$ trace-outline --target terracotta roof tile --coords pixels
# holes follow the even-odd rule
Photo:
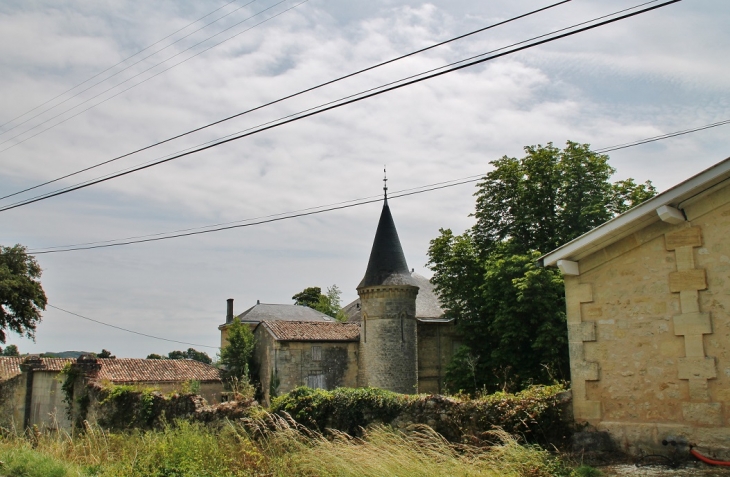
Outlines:
[[[21,374],[20,366],[27,357],[0,357],[0,380],[6,380]],[[76,360],[72,358],[39,358],[42,366],[39,370],[56,371],[61,371],[66,364]]]
[[[212,366],[192,360],[155,360],[126,358],[110,359],[97,358],[97,362],[102,365],[97,379],[120,383],[147,382],[177,382],[189,380],[195,380],[204,382],[221,381],[220,372]],[[0,357],[0,380],[7,380],[21,374],[20,366],[25,358],[15,357]],[[66,363],[72,363],[77,360],[70,358],[40,358],[43,370],[54,371],[61,371]]]
[[[273,321],[265,321],[264,324],[270,331],[276,340],[283,341],[359,341],[360,326],[354,324],[350,324],[319,322],[295,322]]]
[[[119,383],[124,382],[175,382],[190,380],[204,381],[221,381],[220,372],[215,367],[196,361],[187,359],[179,360],[138,359],[126,358],[117,358],[115,359],[97,359],[101,367],[97,378]]]

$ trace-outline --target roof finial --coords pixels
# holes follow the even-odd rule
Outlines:
[[[387,189],[388,191],[387,184],[387,176],[386,167],[384,164],[384,180],[383,178],[384,186],[383,188],[384,192],[384,199],[387,203]]]

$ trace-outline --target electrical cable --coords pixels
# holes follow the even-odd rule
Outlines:
[[[382,62],[356,71],[272,101],[188,131],[114,158],[96,164],[52,180],[0,197],[0,200],[20,194],[58,181],[141,152],[174,140],[233,119],[318,89],[357,75],[386,65],[446,44],[526,17],[563,4],[573,0],[564,0],[539,9],[466,33],[412,52]]]
[[[213,144],[201,147],[122,172],[116,173],[100,179],[88,181],[80,185],[69,187],[59,191],[49,193],[2,207],[0,212],[19,207],[77,190],[115,178],[119,177],[199,152],[293,122],[385,93],[466,68],[560,39],[660,8],[682,1],[680,0],[670,0],[663,3],[597,23],[575,30],[525,45],[490,56],[409,81],[329,106],[263,127],[219,141]]]
[[[47,104],[70,92],[86,83],[120,65],[126,61],[132,58],[154,46],[209,16],[236,1],[238,0],[232,0],[204,16],[188,24],[165,37],[127,57],[115,64],[92,76],[86,80],[63,92],[39,105],[12,119],[4,123],[0,124],[0,128],[1,128]]]
[[[176,230],[168,232],[162,232],[122,238],[100,241],[44,247],[37,250],[47,250],[101,244],[159,236],[197,230],[202,230],[214,227],[222,226],[287,215],[334,206],[352,203],[376,198],[381,196],[376,195],[334,203],[306,208],[297,210],[244,219],[189,228]],[[454,179],[397,191],[396,194],[418,190],[429,187],[437,186],[470,179],[477,179],[483,177],[483,173],[477,175],[469,176],[458,179]],[[34,253],[36,250],[29,250],[29,253]]]
[[[669,138],[687,134],[720,126],[730,124],[730,119],[720,121],[691,129],[690,129],[669,133],[640,140],[620,145],[597,149],[593,152],[600,153],[604,153],[653,142]]]
[[[160,49],[144,57],[84,89],[76,93],[64,100],[48,108],[0,133],[1,136],[32,120],[33,119],[50,111],[104,82],[120,74],[128,69],[176,44],[186,38],[198,32],[255,2],[256,0],[252,0],[245,4],[191,32]],[[182,28],[153,44],[99,73],[59,95],[28,112],[0,126],[1,127],[58,98],[121,64],[135,56],[195,23],[210,15],[209,14]],[[235,1],[234,0],[210,13],[211,14]],[[14,137],[17,137],[33,129],[30,129]],[[67,112],[76,107],[65,110]],[[208,37],[205,41],[213,37]],[[199,42],[195,46],[203,42]]]
[[[17,142],[14,144],[1,150],[0,153],[4,152],[37,136],[101,104],[162,74],[179,65],[228,41],[233,38],[275,18],[309,1],[310,0],[304,0],[256,24],[216,44],[204,49],[197,53],[151,76],[89,107],[82,110],[35,134]],[[133,79],[186,52],[204,42],[208,40],[206,39],[174,55],[151,67],[136,74],[112,87],[105,90],[83,101],[63,112],[51,117],[32,127],[4,141],[0,142],[0,145],[5,144],[49,122],[82,105],[87,103]],[[250,19],[255,17],[289,0],[280,0],[279,2],[255,14],[212,36],[209,39],[219,35]]]
[[[317,210],[305,209],[309,211],[290,214],[288,215],[264,219],[243,224],[227,225],[204,230],[176,233],[160,237],[150,236],[150,238],[130,240],[109,244],[103,244],[62,249],[52,250],[31,251],[34,255],[104,248],[141,243],[151,242],[210,233],[258,225],[318,214],[331,211],[340,210],[377,202],[382,201],[382,197],[372,199],[364,200],[344,205],[337,205]],[[451,184],[431,187],[423,190],[408,192],[396,193],[388,198],[393,199],[437,190],[479,181],[482,176],[480,174],[479,178],[465,180]]]
[[[48,304],[47,306],[74,316],[90,321],[106,326],[130,333],[146,337],[170,342],[213,349],[219,349],[219,347],[186,342],[164,338],[124,328],[94,319]]]

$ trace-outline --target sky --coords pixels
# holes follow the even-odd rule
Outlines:
[[[571,140],[601,148],[730,119],[730,10],[724,0],[688,0],[371,98],[93,186],[0,213],[0,245],[24,244],[31,252],[62,245],[111,240],[244,220],[382,195],[383,165],[387,165],[389,193],[485,174],[495,158],[523,156],[523,146]],[[288,0],[94,1],[7,0],[0,4],[0,194],[8,195],[386,60],[551,4],[547,1]],[[214,356],[229,297],[238,315],[256,303],[292,303],[291,296],[308,286],[339,286],[344,304],[356,298],[355,287],[364,274],[382,203],[376,202],[352,208],[196,236],[109,248],[35,255],[43,270],[42,284],[51,305],[111,325],[183,343],[170,342],[124,332],[48,307],[33,341],[9,333],[7,344],[16,344],[22,353],[107,349],[121,357],[139,357],[193,347]],[[133,166],[355,93],[639,4],[629,1],[574,0],[548,10],[368,72],[33,191],[0,200],[0,206]],[[609,153],[616,179],[650,180],[662,191],[730,156],[729,125]],[[389,200],[409,267],[428,277],[428,244],[446,227],[459,234],[472,225],[474,182]]]

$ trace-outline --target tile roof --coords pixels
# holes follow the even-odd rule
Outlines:
[[[6,380],[21,374],[20,365],[27,357],[0,357],[0,380]],[[40,358],[40,360],[42,367],[37,369],[40,370],[55,371],[60,372],[67,363],[76,361],[72,358]]]
[[[176,382],[189,380],[206,381],[221,381],[220,372],[214,367],[197,361],[186,359],[180,360],[116,358],[117,359],[96,359],[101,366],[98,377],[102,380],[108,380],[112,382]]]
[[[204,382],[221,381],[219,371],[212,366],[192,360],[162,360],[125,358],[109,359],[96,358],[101,367],[97,379],[120,383],[145,382],[153,382],[157,383],[195,380]],[[13,357],[0,357],[0,380],[6,380],[21,374],[20,365],[25,358]],[[60,372],[65,364],[77,361],[72,358],[40,358],[44,370]]]
[[[335,322],[323,323],[325,322],[296,322],[266,321],[262,323],[271,333],[276,340],[283,341],[359,341],[360,327],[355,324],[346,324]]]
[[[265,304],[261,303],[254,306],[237,316],[242,322],[282,321],[297,321],[320,322],[336,322],[333,318],[318,311],[306,306],[282,304]]]

